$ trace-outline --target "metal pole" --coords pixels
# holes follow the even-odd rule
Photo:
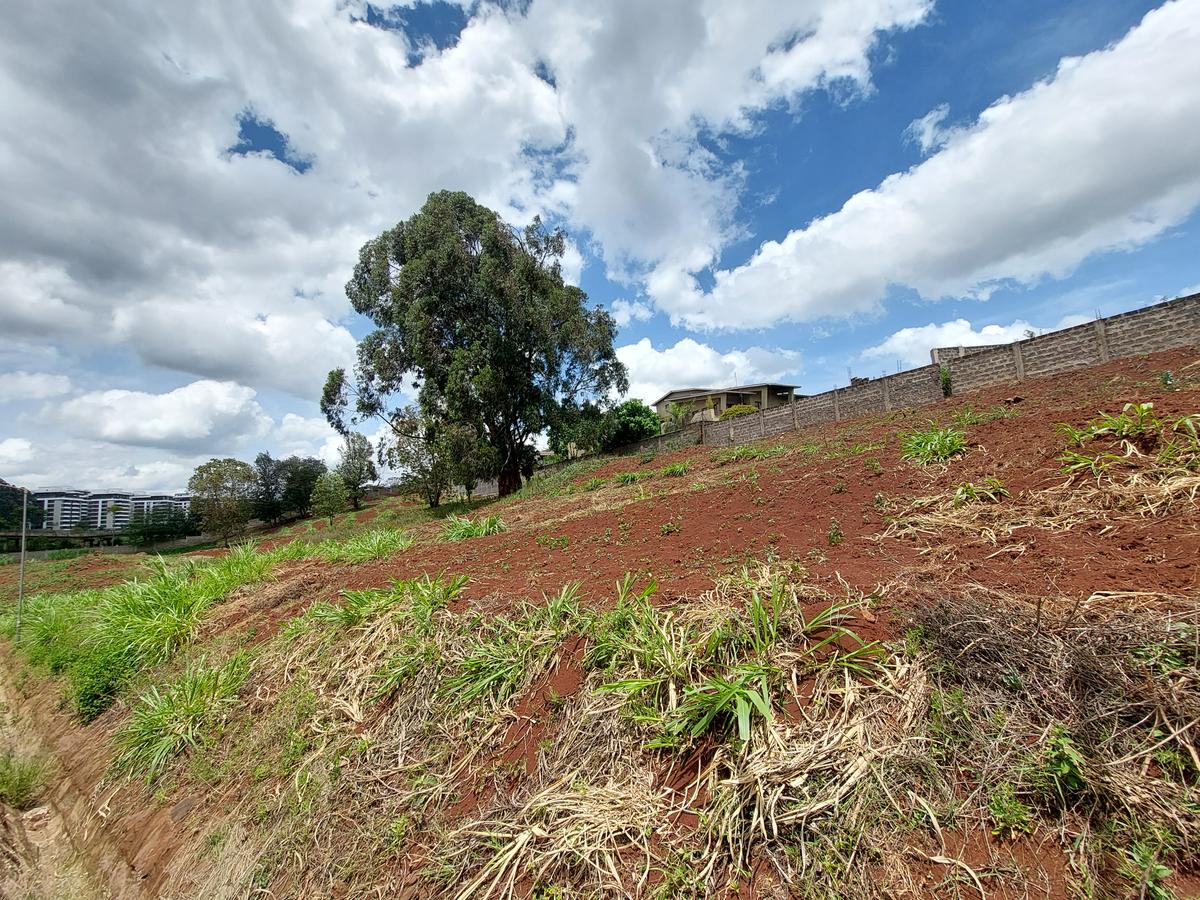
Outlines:
[[[15,633],[15,642],[20,643],[22,623],[24,590],[24,575],[26,552],[27,514],[28,494],[27,488],[22,488],[23,499],[22,510],[21,543],[19,565],[19,579],[18,598]]]

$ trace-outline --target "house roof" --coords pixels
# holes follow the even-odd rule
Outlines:
[[[684,398],[690,398],[727,393],[747,393],[765,388],[782,388],[792,390],[800,385],[780,383],[756,383],[752,384],[715,388],[686,388],[676,389],[668,392],[657,400],[651,405],[656,406],[663,401],[673,397]]]

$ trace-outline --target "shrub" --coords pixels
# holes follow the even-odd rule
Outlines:
[[[128,721],[115,735],[116,757],[113,764],[115,769],[123,774],[141,776],[148,784],[157,779],[176,755],[200,745],[208,729],[216,725],[236,699],[236,695],[249,673],[249,661],[245,653],[239,653],[223,665],[215,668],[205,667],[203,658],[161,689],[155,684],[139,697]]]
[[[758,409],[754,406],[750,404],[735,404],[728,407],[721,415],[719,419],[721,421],[735,418],[746,415],[758,413]]]
[[[490,515],[473,520],[465,517],[449,516],[443,525],[440,540],[447,542],[456,542],[471,538],[498,534],[504,532],[507,527],[499,515]]]
[[[902,458],[922,464],[945,461],[966,452],[966,438],[963,432],[951,427],[941,428],[931,421],[929,429],[906,433],[901,436],[901,452]]]
[[[0,800],[19,810],[26,810],[35,803],[44,785],[47,766],[43,761],[16,755],[11,749],[0,757]]]
[[[668,477],[678,477],[686,475],[689,470],[689,464],[686,462],[676,462],[663,467],[661,470],[661,474]]]

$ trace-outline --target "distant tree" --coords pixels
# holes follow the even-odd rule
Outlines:
[[[484,437],[495,453],[501,496],[517,490],[530,460],[530,438],[547,428],[557,406],[628,389],[626,371],[612,347],[617,325],[604,309],[586,307],[586,293],[563,281],[560,260],[567,247],[564,232],[546,230],[538,219],[522,232],[506,225],[497,214],[461,192],[432,193],[419,212],[364,245],[346,292],[355,310],[373,320],[377,328],[359,343],[356,376],[352,383],[342,368],[329,373],[320,407],[332,425],[344,434],[351,423],[375,416],[396,429],[405,413],[392,407],[388,399],[416,381],[423,423],[468,426]]]
[[[9,531],[19,531],[21,527],[23,496],[22,489],[0,479],[0,530]],[[29,530],[40,528],[42,524],[42,507],[34,502],[31,495],[28,500],[27,515],[27,526]]]
[[[311,498],[312,506],[314,514],[320,517],[327,518],[331,526],[336,515],[346,510],[348,503],[348,492],[345,484],[340,476],[335,472],[325,472],[317,478]]]
[[[452,442],[448,440],[443,425],[423,416],[417,407],[410,406],[393,422],[391,439],[381,448],[390,466],[401,472],[402,482],[408,489],[422,498],[432,508],[438,508],[443,496],[454,483],[455,471]]]
[[[311,498],[318,478],[326,472],[326,466],[321,460],[310,457],[300,457],[292,456],[282,461],[284,468],[284,483],[282,503],[285,512],[291,512],[303,517],[311,514],[312,507]]]
[[[231,458],[214,458],[196,468],[188,483],[192,498],[192,507],[197,512],[204,531],[217,537],[227,546],[231,538],[243,533],[252,513],[253,500],[256,481],[254,468],[246,462]]]
[[[636,398],[628,400],[612,409],[605,417],[612,423],[610,427],[606,428],[603,441],[603,449],[608,450],[635,442],[659,434],[661,430],[661,421],[657,413],[641,400]]]
[[[379,477],[373,458],[374,451],[368,439],[362,434],[350,431],[346,436],[346,442],[341,452],[341,458],[336,471],[343,481],[350,501],[354,509],[359,509],[365,486]]]
[[[603,449],[607,433],[613,424],[605,409],[596,403],[587,401],[578,406],[564,405],[557,411],[547,431],[549,449],[558,457],[565,458],[569,455],[571,444],[575,444],[577,450],[585,453]]]
[[[270,524],[277,522],[282,518],[285,481],[287,472],[284,460],[276,460],[267,452],[261,452],[255,457],[254,466],[256,474],[256,482],[253,507],[255,517]]]
[[[192,515],[173,505],[157,505],[148,512],[138,509],[133,512],[125,534],[126,539],[133,545],[141,547],[152,547],[158,544],[179,539],[199,531],[198,524]]]

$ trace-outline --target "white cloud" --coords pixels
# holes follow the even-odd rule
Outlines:
[[[653,309],[648,305],[640,301],[628,301],[624,299],[617,299],[611,303],[611,312],[617,325],[621,327],[626,327],[633,321],[647,321],[653,316]]]
[[[913,367],[929,364],[931,360],[930,351],[938,347],[977,346],[1008,343],[1026,338],[1030,333],[1039,334],[1091,321],[1090,316],[1066,316],[1053,327],[1040,327],[1023,320],[1017,320],[1007,325],[989,324],[976,329],[969,320],[962,318],[939,324],[932,323],[922,326],[904,328],[896,331],[879,344],[862,351],[861,357],[865,359],[899,360],[903,364]]]
[[[151,16],[131,0],[100,5],[19,7],[7,13],[0,38],[0,256],[0,333],[54,343],[71,356],[131,349],[137,363],[315,400],[327,368],[349,364],[353,346],[343,288],[362,242],[416,210],[430,190],[465,189],[516,223],[540,214],[572,225],[618,274],[705,267],[740,227],[735,221],[742,174],[701,146],[701,133],[753,132],[757,112],[836,83],[842,97],[870,91],[870,53],[887,32],[920,24],[933,0],[807,0],[802,4],[676,0],[599,8],[582,0],[538,0],[510,9],[477,3],[455,45],[441,51],[365,22],[362,3],[316,0],[280,5],[166,1]],[[288,158],[312,164],[303,174],[265,152],[232,154],[246,110],[287,136]],[[586,259],[573,242],[562,264],[567,279],[578,280]],[[148,438],[142,428],[121,437]]]
[[[291,413],[284,415],[281,421],[272,433],[278,447],[278,456],[284,457],[292,455],[303,456],[315,456],[331,467],[339,462],[344,439],[333,429],[323,417],[304,417]]]
[[[11,471],[28,464],[34,457],[33,445],[29,440],[20,438],[8,438],[0,441],[0,469]]]
[[[686,337],[672,346],[657,351],[647,337],[637,342],[616,348],[618,358],[628,367],[630,382],[629,398],[639,398],[650,405],[670,390],[691,387],[717,387],[784,380],[796,374],[800,366],[800,354],[794,351],[765,349],[757,347],[721,353],[710,346]]]
[[[45,373],[33,373],[22,371],[9,373],[0,373],[0,403],[27,400],[39,400],[66,394],[71,391],[71,382],[69,376]]]
[[[267,433],[272,423],[255,400],[256,391],[236,383],[201,380],[161,394],[124,390],[110,390],[83,394],[66,401],[56,408],[46,410],[45,415],[54,418],[64,430],[81,437],[117,444],[216,453],[221,448],[235,445],[244,438],[261,436]]]
[[[940,104],[924,116],[915,120],[908,125],[904,133],[906,139],[917,144],[923,153],[927,154],[931,151],[942,146],[948,138],[948,131],[941,126],[949,113],[949,104]]]
[[[921,164],[849,199],[840,210],[762,246],[744,266],[716,272],[714,289],[704,293],[684,270],[656,272],[647,285],[652,298],[676,320],[698,327],[758,327],[782,320],[803,321],[827,316],[840,317],[876,310],[890,284],[906,284],[928,298],[988,295],[999,282],[1033,283],[1046,276],[1063,277],[1091,253],[1143,244],[1184,220],[1200,203],[1200,129],[1193,127],[1200,117],[1200,1],[1179,0],[1154,11],[1114,46],[1062,62],[1053,77],[1016,96],[999,99],[972,126],[953,129],[940,150]]]
[[[613,276],[630,278],[655,269],[694,271],[709,266],[723,246],[741,231],[735,220],[743,172],[722,162],[698,140],[701,132],[749,132],[755,128],[755,113],[778,102],[793,102],[805,92],[837,83],[846,95],[870,91],[870,53],[885,32],[919,25],[932,7],[932,0],[814,0],[796,5],[767,0],[681,0],[601,6],[581,0],[536,0],[514,27],[527,43],[529,56],[544,62],[555,80],[558,107],[572,131],[566,154],[573,180],[562,211],[594,235]]]

